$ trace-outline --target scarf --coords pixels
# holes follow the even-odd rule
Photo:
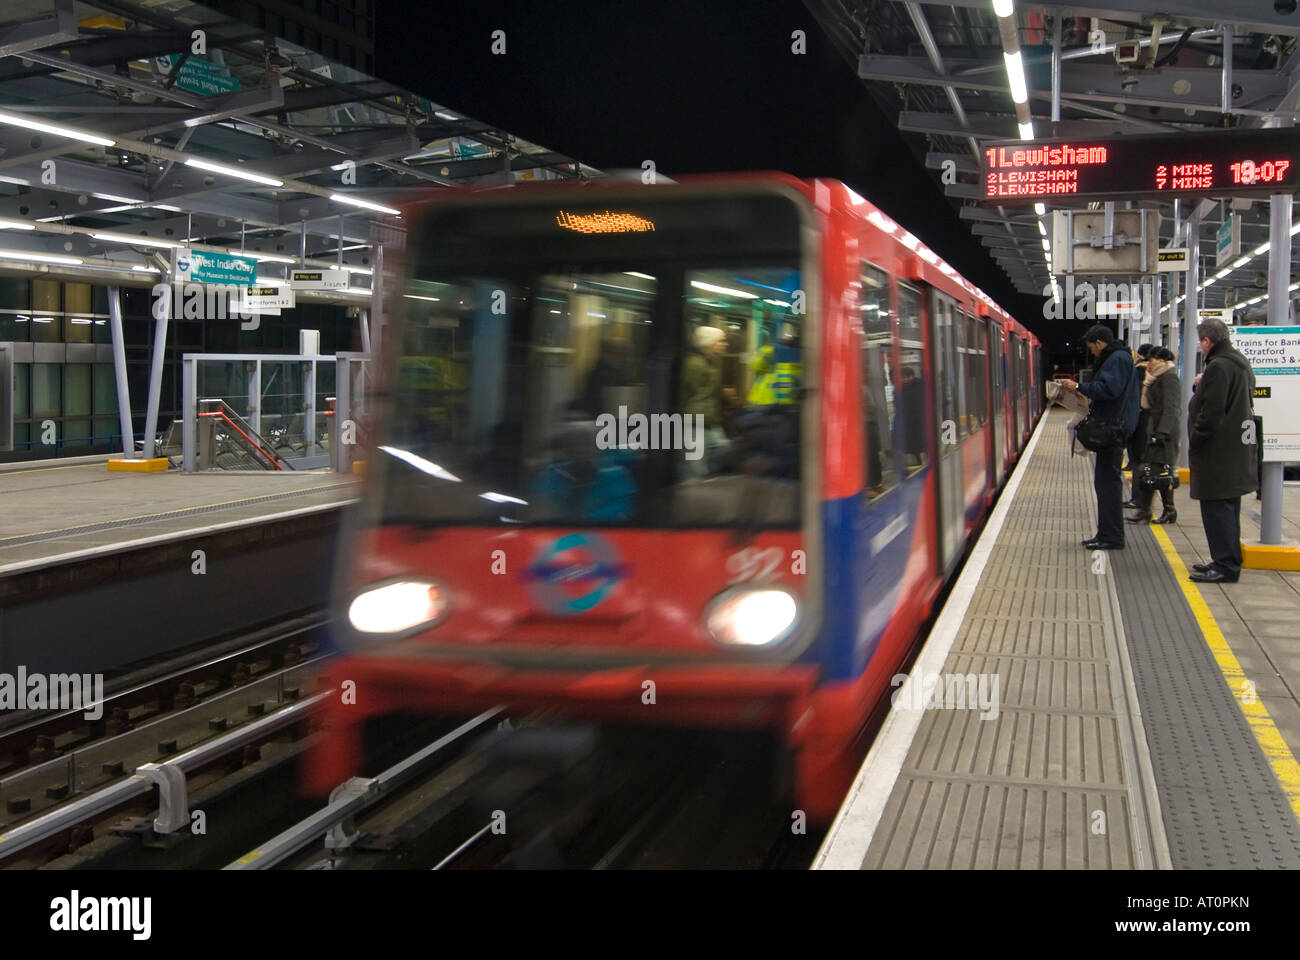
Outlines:
[[[1173,367],[1173,362],[1156,359],[1152,359],[1147,362],[1141,391],[1140,404],[1142,409],[1150,409],[1148,394],[1149,387],[1165,372]]]

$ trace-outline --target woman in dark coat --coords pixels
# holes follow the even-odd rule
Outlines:
[[[1151,523],[1150,508],[1154,490],[1141,487],[1142,470],[1149,465],[1156,472],[1167,466],[1175,470],[1179,447],[1181,400],[1181,383],[1177,374],[1174,354],[1165,347],[1153,349],[1147,363],[1142,392],[1143,422],[1139,429],[1144,430],[1143,463],[1134,465],[1133,480],[1137,511],[1126,519],[1134,523]],[[1160,524],[1177,522],[1172,481],[1168,487],[1160,490],[1163,512],[1154,522]]]
[[[1149,414],[1145,403],[1140,407],[1138,427],[1127,440],[1126,447],[1128,467],[1131,472],[1131,495],[1125,506],[1138,507],[1142,505],[1143,499],[1140,483],[1139,465],[1144,462],[1143,449],[1150,432],[1148,426]],[[1139,376],[1145,376],[1147,365],[1155,349],[1151,343],[1142,343],[1134,354],[1135,369],[1139,372]]]

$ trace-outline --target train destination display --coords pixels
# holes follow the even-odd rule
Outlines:
[[[1256,130],[1232,130],[1221,133],[1138,136],[1095,140],[1018,141],[988,144],[982,153],[982,184],[985,200],[1001,204],[1062,199],[1207,194],[1294,192],[1300,182],[1300,127]]]

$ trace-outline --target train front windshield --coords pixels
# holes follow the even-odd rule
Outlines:
[[[798,214],[790,198],[760,192],[724,197],[682,196],[672,187],[640,192],[627,202],[496,201],[485,206],[459,205],[433,215],[414,229],[394,348],[397,355],[378,452],[382,523],[601,525],[672,527],[798,527],[800,519],[800,417],[804,392],[802,337],[809,307],[801,273]]]

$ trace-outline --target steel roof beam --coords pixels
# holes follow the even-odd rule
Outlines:
[[[22,54],[28,51],[76,40],[79,34],[74,15],[72,0],[56,0],[54,12],[28,20],[0,24],[0,57]]]
[[[1097,4],[1073,2],[1069,0],[1032,0],[1027,6],[1052,10],[1060,8],[1076,17],[1097,17],[1110,20],[1141,20],[1152,16],[1155,10],[1179,23],[1201,24],[1210,23],[1229,23],[1255,32],[1300,35],[1300,18],[1295,14],[1284,13],[1276,9],[1273,3],[1259,2],[1231,4],[1218,0],[1163,0],[1155,5],[1149,0],[1102,0]],[[948,0],[948,5],[986,9],[988,0]]]

